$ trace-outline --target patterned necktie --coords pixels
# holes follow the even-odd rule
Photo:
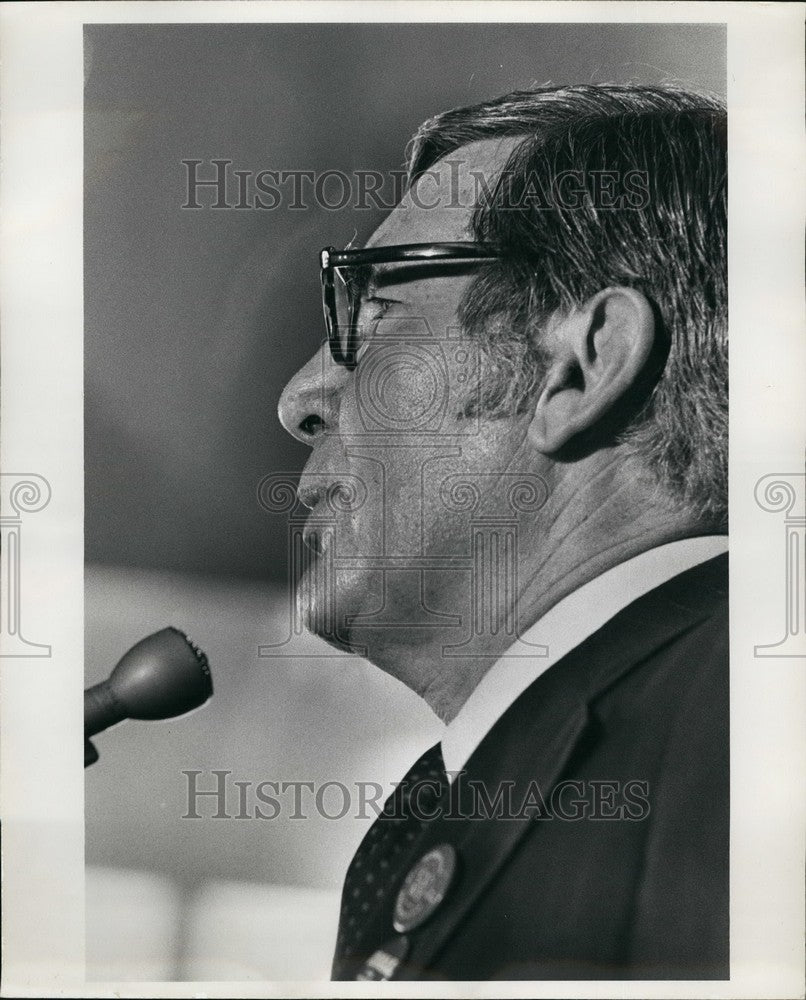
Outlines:
[[[353,979],[357,968],[381,939],[393,933],[392,927],[378,927],[378,912],[407,872],[413,849],[428,821],[423,815],[431,812],[448,784],[440,744],[436,744],[418,759],[386,802],[384,808],[362,841],[348,869],[343,890],[338,935],[332,973],[332,980]]]

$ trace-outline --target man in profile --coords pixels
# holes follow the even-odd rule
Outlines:
[[[328,341],[286,387],[279,408],[284,427],[313,448],[298,493],[311,512],[304,536],[312,555],[297,594],[309,627],[333,645],[362,655],[418,692],[447,725],[442,740],[414,765],[362,842],[346,876],[333,976],[338,979],[683,979],[728,978],[727,334],[725,112],[718,101],[677,90],[609,85],[544,88],[441,114],[422,125],[411,146],[408,191],[363,249],[323,251],[322,278]]]

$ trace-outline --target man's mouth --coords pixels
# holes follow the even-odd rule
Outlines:
[[[333,518],[348,509],[351,492],[348,486],[341,480],[327,480],[321,475],[302,472],[296,493],[300,503],[310,510],[303,532],[303,542],[310,552],[318,556],[324,554],[329,546],[333,528]]]

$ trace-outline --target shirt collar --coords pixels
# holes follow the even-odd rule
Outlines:
[[[462,770],[472,754],[492,727],[510,706],[538,677],[635,600],[688,569],[727,551],[728,539],[723,535],[712,535],[678,540],[650,549],[611,568],[562,599],[518,639],[487,672],[442,735],[442,754],[450,781]]]

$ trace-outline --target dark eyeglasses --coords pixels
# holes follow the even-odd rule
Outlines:
[[[356,321],[361,298],[367,286],[370,270],[374,265],[391,263],[493,260],[501,256],[493,246],[468,242],[410,244],[351,250],[337,250],[332,247],[324,248],[320,253],[322,291],[324,316],[331,353],[335,362],[349,369],[355,369],[357,362],[357,354],[362,342],[360,325]]]

